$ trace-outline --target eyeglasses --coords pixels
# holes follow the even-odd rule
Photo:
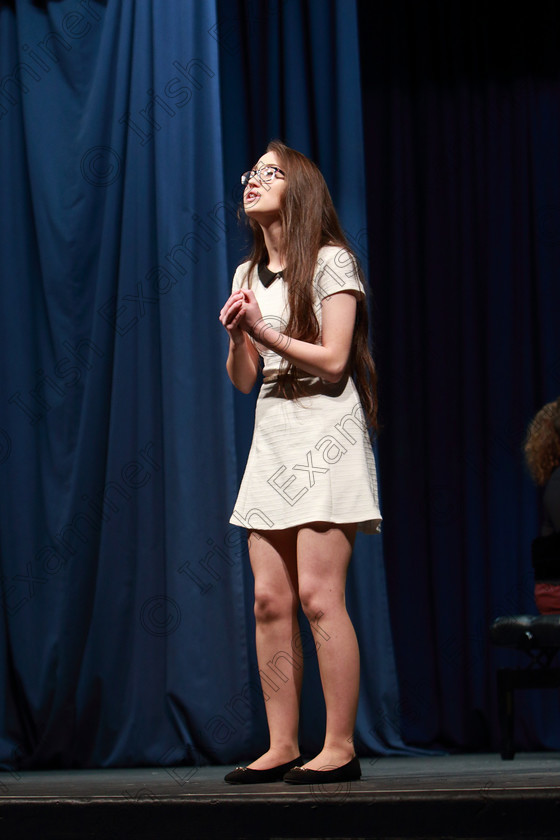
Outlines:
[[[244,187],[248,185],[251,179],[256,177],[263,183],[271,183],[277,175],[279,173],[285,176],[285,172],[275,165],[266,165],[257,170],[250,170],[244,173],[241,177],[241,182]]]

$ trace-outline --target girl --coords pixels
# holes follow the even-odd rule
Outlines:
[[[359,762],[354,752],[353,737],[359,691],[359,654],[356,636],[345,606],[345,582],[356,531],[378,532],[380,523],[375,465],[366,425],[376,428],[376,376],[367,341],[367,310],[361,273],[347,244],[322,175],[310,159],[274,140],[253,169],[242,176],[244,209],[255,239],[250,259],[236,269],[232,291],[219,316],[230,337],[227,371],[233,384],[245,394],[253,389],[263,358],[263,382],[258,396],[252,445],[231,522],[248,529],[250,559],[255,583],[256,646],[260,672],[273,662],[281,684],[273,689],[262,681],[271,747],[246,768],[238,768],[224,778],[238,784],[280,780],[295,783],[352,781],[361,777]],[[301,644],[297,615],[299,603],[312,627],[326,706],[326,733],[322,751],[303,766],[298,746],[299,704],[302,674],[301,657],[292,656]]]

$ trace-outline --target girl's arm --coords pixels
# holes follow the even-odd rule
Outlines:
[[[237,302],[231,323],[236,327],[240,326],[252,335],[256,341],[278,354],[301,370],[332,383],[340,381],[346,370],[351,348],[355,323],[357,302],[353,292],[339,292],[324,298],[322,302],[322,343],[318,345],[292,338],[279,332],[267,324],[262,317],[257,301],[252,290],[242,290],[243,300]]]

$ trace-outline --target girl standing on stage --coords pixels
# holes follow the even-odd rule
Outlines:
[[[274,140],[254,168],[242,176],[244,209],[255,238],[251,256],[235,272],[232,291],[219,316],[230,337],[227,371],[233,384],[245,394],[252,390],[263,362],[263,380],[256,407],[254,437],[231,522],[248,528],[250,559],[255,581],[256,645],[260,671],[281,653],[283,681],[275,692],[263,683],[270,742],[269,750],[250,764],[227,775],[225,781],[242,784],[283,779],[292,783],[349,781],[360,778],[360,765],[352,747],[359,688],[359,652],[356,636],[345,606],[346,577],[356,531],[378,532],[380,522],[375,465],[367,427],[376,428],[376,376],[367,341],[367,312],[362,274],[341,230],[326,184],[317,167],[303,155]],[[326,733],[322,751],[303,766],[298,745],[299,708],[302,665],[286,653],[302,643],[296,614],[300,603],[313,631],[326,707]]]

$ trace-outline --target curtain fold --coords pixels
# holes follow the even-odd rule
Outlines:
[[[228,524],[252,431],[254,398],[236,396],[225,372],[227,338],[217,319],[247,242],[236,219],[240,195],[239,175],[277,134],[314,157],[325,172],[351,238],[365,229],[365,192],[356,14],[354,3],[274,3],[258,5],[145,0],[132,3],[66,0],[33,2],[0,2],[1,285],[0,426],[0,573],[1,577],[0,762],[7,768],[180,765],[232,762],[266,747],[265,707],[258,695],[250,576],[244,532]],[[358,545],[349,590],[365,657],[358,741],[362,754],[402,750],[395,713],[398,702],[380,539]],[[303,713],[304,744],[311,748],[321,735],[320,689],[316,667],[309,662]],[[302,46],[297,63],[291,60],[293,38]]]
[[[523,462],[522,443],[530,417],[560,391],[558,313],[560,309],[559,260],[560,186],[557,149],[559,111],[558,9],[550,4],[522,5],[514,17],[501,3],[376,3],[376,26],[370,26],[370,5],[360,2],[365,146],[378,164],[370,174],[368,197],[373,277],[377,278],[377,327],[383,431],[379,441],[386,518],[384,539],[403,714],[403,736],[411,742],[457,749],[497,749],[498,731],[495,690],[495,667],[517,661],[516,655],[492,650],[487,633],[491,620],[501,614],[535,612],[529,545],[540,529],[538,498]],[[546,691],[518,697],[518,744],[524,748],[558,747],[557,697]]]

